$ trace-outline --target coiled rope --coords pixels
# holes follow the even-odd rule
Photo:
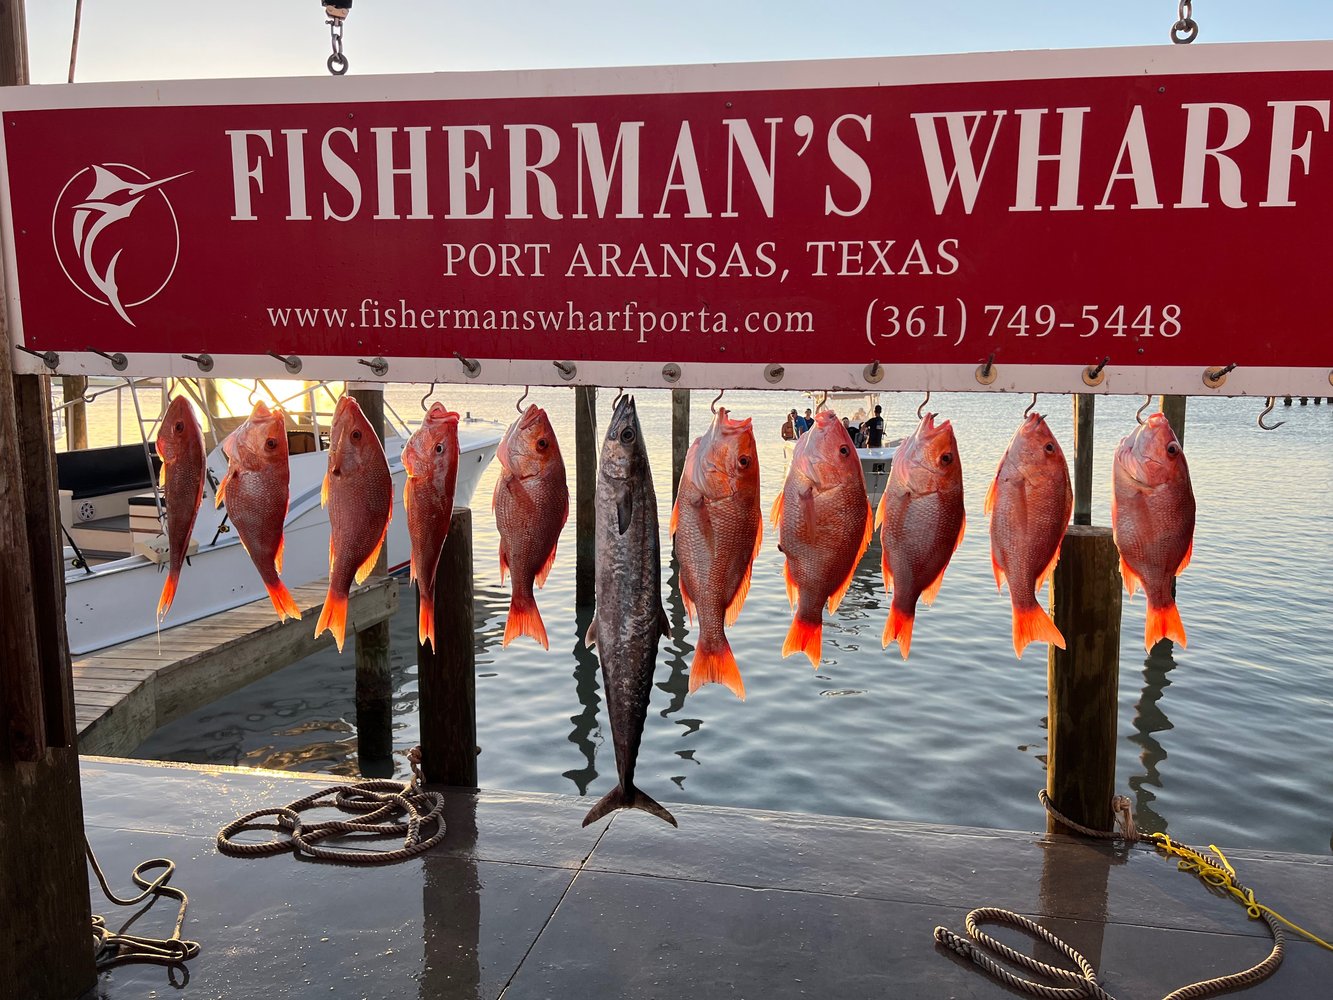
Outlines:
[[[1033,920],[997,906],[973,909],[965,919],[966,938],[940,925],[934,929],[934,941],[967,959],[1007,987],[1049,1000],[1115,1000],[1097,981],[1096,971],[1084,956]],[[1223,892],[1245,906],[1248,917],[1265,921],[1274,940],[1267,958],[1243,971],[1188,985],[1170,993],[1163,1000],[1193,1000],[1251,986],[1271,976],[1282,963],[1285,949],[1284,925],[1326,949],[1333,950],[1332,945],[1256,901],[1253,891],[1236,880],[1236,871],[1219,848],[1211,844],[1205,855],[1160,833],[1140,834],[1134,825],[1129,798],[1117,795],[1111,804],[1120,829],[1112,832],[1095,830],[1070,820],[1055,809],[1044,788],[1037,796],[1049,814],[1064,826],[1090,838],[1151,843],[1164,856],[1178,858],[1178,869],[1195,875],[1211,888]],[[1007,924],[1043,942],[1063,954],[1078,967],[1078,972],[1043,963],[1006,946],[980,929],[982,923]],[[996,959],[1012,964],[1060,985],[1051,985],[1018,976]]]
[[[420,747],[408,753],[414,778],[408,784],[379,779],[329,786],[285,806],[256,810],[229,823],[218,832],[216,841],[219,852],[236,857],[258,857],[295,851],[313,858],[356,864],[384,864],[400,861],[420,854],[442,841],[446,833],[443,794],[420,789]],[[403,847],[382,851],[321,847],[319,842],[342,834],[403,837]],[[304,823],[301,813],[312,808],[335,808],[361,817],[355,820],[333,820],[317,823]],[[250,829],[274,831],[279,836],[261,843],[237,843],[233,838]],[[422,837],[422,830],[433,826],[430,836]],[[277,823],[255,822],[270,817]]]
[[[127,962],[150,962],[184,970],[185,962],[197,956],[200,951],[199,942],[181,938],[189,898],[183,890],[167,884],[175,872],[175,862],[165,858],[150,859],[135,866],[131,873],[132,881],[143,890],[132,898],[120,898],[113,893],[85,834],[85,848],[88,860],[107,899],[120,906],[134,906],[149,897],[169,896],[180,901],[172,935],[165,939],[111,932],[101,915],[92,915],[96,967],[101,970]],[[144,873],[155,868],[164,869],[156,878],[149,880]]]

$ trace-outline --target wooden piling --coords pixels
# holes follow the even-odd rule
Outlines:
[[[437,568],[435,590],[436,649],[426,646],[418,647],[418,678],[423,778],[429,783],[477,787],[477,766],[473,597],[473,560],[471,511],[467,508],[456,508]]]
[[[596,387],[579,385],[575,390],[576,520],[576,566],[575,570],[576,606],[587,606],[595,603],[595,499],[598,453],[598,435],[596,417]]]
[[[1094,428],[1096,395],[1089,393],[1074,394],[1074,494],[1073,523],[1077,525],[1090,525],[1094,446]]]
[[[64,408],[64,419],[66,430],[66,448],[71,451],[88,449],[86,406],[83,400],[88,385],[87,376],[76,376],[66,375],[61,377],[63,402],[67,404]]]
[[[1162,395],[1160,405],[1161,412],[1165,415],[1177,438],[1183,446],[1184,440],[1187,396],[1179,395]]]
[[[6,921],[6,941],[0,951],[0,980],[7,996],[41,998],[79,997],[97,984],[90,941],[91,911],[82,841],[83,821],[77,750],[65,744],[65,726],[72,732],[72,680],[64,634],[64,590],[56,537],[58,529],[48,391],[42,376],[14,376],[4,295],[0,293],[0,551],[6,559],[4,586],[0,586],[0,912],[15,917]],[[28,83],[24,0],[0,4],[0,87]]]
[[[674,388],[672,392],[672,485],[671,500],[674,504],[690,443],[690,389]]]
[[[1052,583],[1052,614],[1067,643],[1064,651],[1051,645],[1048,660],[1048,736],[1047,791],[1056,809],[1073,821],[1098,830],[1112,829],[1111,800],[1114,794],[1118,679],[1122,590],[1118,553],[1109,528],[1073,525],[1065,537]],[[1047,832],[1069,832],[1048,816]]]
[[[392,756],[392,706],[393,694],[390,663],[390,624],[386,621],[360,628],[355,634],[356,678],[356,711],[358,742],[358,758],[375,774],[382,773],[382,765]],[[348,390],[383,443],[385,435],[383,389],[378,387],[367,389],[358,388]],[[372,575],[385,576],[388,570],[387,543],[381,550]]]

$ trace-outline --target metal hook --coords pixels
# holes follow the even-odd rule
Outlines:
[[[713,414],[717,414],[717,404],[723,397],[725,393],[725,389],[721,389],[710,405],[710,410]]]
[[[520,415],[524,412],[522,404],[529,394],[530,390],[530,386],[525,385],[525,390],[524,392],[515,403],[515,409]]]
[[[622,385],[618,390],[617,396],[612,400],[612,409],[614,410],[626,392]]]
[[[923,417],[923,412],[930,399],[931,395],[930,391],[927,391],[923,400],[916,410],[919,419]]]
[[[427,401],[433,393],[437,383],[437,381],[433,379],[431,382],[427,392],[421,399],[420,406],[423,412],[428,412]]]
[[[1144,425],[1144,420],[1142,416],[1143,412],[1152,403],[1152,395],[1150,394],[1146,396],[1145,401],[1137,410],[1135,416],[1136,422],[1140,425]]]
[[[829,395],[828,390],[823,390],[822,395],[816,406],[816,413],[820,412],[828,408],[828,397]]]
[[[1264,423],[1264,417],[1271,413],[1275,406],[1276,397],[1270,395],[1267,399],[1267,406],[1259,415],[1257,419],[1258,426],[1265,430],[1274,430],[1283,425],[1284,421],[1279,421],[1271,425]]]
[[[1032,400],[1024,412],[1024,417],[1029,416],[1036,405],[1038,395],[1035,391],[1032,395]]]
[[[259,389],[259,382],[256,380],[252,386],[247,398],[248,405],[253,409],[257,401],[255,397]]]

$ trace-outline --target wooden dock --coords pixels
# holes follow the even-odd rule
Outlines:
[[[130,753],[157,728],[228,693],[334,643],[328,632],[316,640],[313,633],[327,591],[323,583],[293,589],[296,604],[304,609],[302,621],[278,622],[268,598],[147,636],[82,655],[72,662],[79,749],[83,753],[123,756]],[[347,653],[350,657],[354,631],[389,619],[397,609],[399,581],[389,578],[376,578],[352,591],[348,618]]]
[[[181,995],[200,1000],[269,995],[355,1000],[547,1000],[554,997],[653,1000],[673,997],[872,1000],[1012,1000],[1016,995],[932,941],[936,924],[960,930],[969,908],[989,903],[1031,915],[1094,962],[1108,992],[1119,999],[1160,997],[1178,986],[1242,969],[1267,955],[1271,943],[1264,925],[1142,845],[1130,848],[1057,835],[806,815],[666,802],[681,824],[677,830],[642,812],[624,812],[584,829],[588,798],[520,792],[445,790],[446,838],[421,856],[382,867],[310,862],[283,855],[247,860],[218,854],[216,831],[239,815],[288,803],[340,780],[324,775],[85,758],[81,762],[87,835],[114,886],[125,886],[133,864],[163,855],[180,863],[171,883],[190,894],[183,934],[202,945]],[[1228,856],[1260,900],[1318,933],[1333,927],[1333,858],[1228,849]],[[1327,997],[1333,956],[1290,934],[1280,970],[1238,998],[1261,1000]],[[103,973],[97,996],[117,1000],[169,994],[168,971],[157,965],[126,965]],[[149,909],[113,907],[91,882],[92,908],[116,929],[134,916],[132,934],[166,936],[177,914],[174,900],[161,900]],[[357,836],[325,842],[338,848],[379,850],[394,843]],[[998,935],[1046,962],[1055,956],[1001,929]],[[1191,842],[1208,843],[1206,829],[1172,829]],[[270,839],[261,829],[242,836],[251,842]]]

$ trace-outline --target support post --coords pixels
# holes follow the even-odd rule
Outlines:
[[[575,390],[576,520],[576,607],[589,606],[595,602],[595,499],[598,453],[598,437],[596,415],[596,387],[579,385]]]
[[[1075,450],[1073,490],[1074,494],[1073,525],[1090,525],[1094,446],[1094,428],[1096,395],[1089,393],[1074,394],[1074,444]]]
[[[84,450],[88,448],[86,405],[83,400],[88,384],[86,376],[74,376],[66,375],[61,377],[63,402],[69,404],[64,409],[64,417],[66,429],[66,447],[68,451]]]
[[[43,376],[13,374],[5,295],[0,295],[0,555],[5,561],[5,583],[0,588],[0,913],[6,914],[7,939],[0,951],[0,980],[6,995],[56,1000],[78,997],[95,987],[96,976],[90,944],[91,912],[82,841],[83,822],[77,752],[70,744],[73,729],[72,680],[64,631],[64,585],[57,543],[58,519],[48,388]],[[0,86],[22,85],[27,83],[25,8],[22,0],[0,4]]]
[[[381,776],[392,755],[392,684],[390,666],[390,638],[389,623],[385,621],[357,630],[355,634],[356,680],[356,709],[359,761],[362,772],[368,776]],[[349,389],[382,444],[385,434],[383,389],[378,387]],[[381,550],[372,575],[383,576],[388,573],[387,542]]]
[[[473,560],[471,511],[467,508],[455,508],[437,568],[435,590],[436,650],[424,645],[418,648],[418,683],[423,777],[427,783],[477,787],[477,765],[473,596]]]
[[[1065,536],[1052,582],[1052,615],[1066,642],[1066,650],[1050,647],[1048,662],[1048,736],[1047,791],[1055,808],[1074,822],[1099,830],[1112,829],[1111,801],[1114,789],[1122,583],[1117,552],[1110,528],[1073,525]],[[1070,833],[1048,816],[1047,832]]]
[[[683,472],[686,457],[690,443],[690,389],[673,388],[672,393],[672,484],[671,503],[675,499]]]
[[[1184,444],[1186,408],[1187,397],[1180,395],[1162,395],[1160,407],[1162,413],[1166,415],[1169,423],[1182,445]]]

